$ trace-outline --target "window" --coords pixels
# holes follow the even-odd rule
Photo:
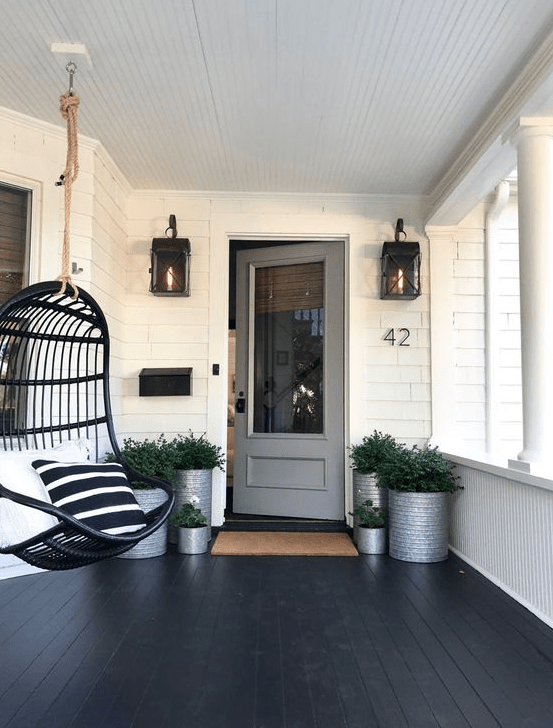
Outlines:
[[[322,434],[324,419],[324,369],[323,365],[324,343],[324,262],[312,262],[280,266],[258,267],[255,272],[254,376],[255,383],[254,402],[254,432],[281,433]]]
[[[27,285],[28,280],[29,237],[31,202],[31,192],[21,188],[0,184],[0,304],[4,303],[9,297]]]

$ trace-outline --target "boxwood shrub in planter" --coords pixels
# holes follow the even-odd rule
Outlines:
[[[370,499],[368,499],[355,508],[351,514],[358,520],[358,524],[355,528],[354,540],[360,553],[371,554],[383,554],[387,552],[387,530],[386,526],[388,517],[388,508],[375,506]]]
[[[383,463],[387,461],[399,446],[392,436],[375,430],[370,436],[365,436],[360,443],[354,445],[349,448],[353,471],[352,475],[354,528],[354,540],[357,544],[359,518],[354,512],[367,500],[371,500],[375,507],[384,508],[388,506],[388,489],[379,487],[378,472]]]
[[[197,437],[191,432],[185,436],[179,435],[170,442],[173,452],[173,458],[172,462],[175,469],[175,476],[173,481],[175,486],[175,500],[171,514],[176,513],[184,503],[197,499],[198,506],[207,519],[207,528],[208,540],[211,536],[212,475],[214,468],[218,467],[224,471],[225,460],[221,447],[210,443],[203,434]],[[177,543],[177,530],[171,523],[168,533],[169,543]]]
[[[175,474],[174,459],[174,446],[161,434],[156,440],[147,439],[139,441],[129,437],[124,439],[121,453],[128,464],[135,470],[145,475],[159,478],[167,482],[173,482]],[[142,489],[148,487],[139,482],[133,482],[132,486],[136,489]]]
[[[403,446],[397,448],[379,470],[379,486],[389,488],[389,555],[399,560],[425,563],[442,561],[448,557],[448,494],[458,490],[458,477],[453,474],[453,466],[437,449],[426,446],[422,448],[415,445],[411,449]]]
[[[350,456],[354,470],[361,474],[373,474],[378,472],[379,466],[389,458],[395,451],[400,446],[392,436],[374,430],[370,436],[365,436],[359,444],[353,445],[349,448],[350,452]]]
[[[138,441],[131,438],[124,438],[121,453],[128,464],[135,470],[142,474],[159,478],[167,482],[174,482],[175,472],[171,450],[171,446],[162,433],[157,439]],[[166,553],[167,546],[168,522],[167,519],[157,531],[120,556],[119,558],[134,559],[156,557]],[[152,510],[165,501],[166,495],[162,489],[149,487],[138,481],[132,481],[131,485],[135,491],[135,496],[142,509],[146,511]],[[106,459],[111,459],[109,454]]]

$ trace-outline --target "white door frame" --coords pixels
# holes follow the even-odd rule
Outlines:
[[[270,244],[283,240],[296,243],[338,241],[343,243],[344,257],[344,308],[343,315],[344,337],[344,477],[346,518],[351,502],[348,486],[350,482],[349,471],[349,459],[346,446],[349,441],[350,406],[349,395],[350,390],[349,373],[349,320],[350,300],[348,295],[350,271],[350,236],[342,231],[337,232],[313,233],[311,223],[296,226],[302,231],[286,232],[276,232],[282,223],[282,215],[266,215],[265,229],[260,229],[258,216],[245,219],[241,214],[239,225],[227,224],[234,216],[221,216],[213,222],[210,239],[210,260],[216,262],[209,267],[209,311],[208,418],[207,436],[212,441],[221,444],[226,452],[227,417],[228,329],[228,316],[229,245],[231,240],[260,241]],[[214,472],[212,515],[213,526],[223,525],[226,502],[226,474],[217,469]],[[212,376],[213,363],[223,363],[219,376]],[[251,226],[248,230],[244,224],[251,221]]]

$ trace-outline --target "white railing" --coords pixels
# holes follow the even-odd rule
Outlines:
[[[450,512],[450,546],[453,551],[553,628],[553,481],[457,456],[445,454],[455,465],[463,489],[452,496]]]

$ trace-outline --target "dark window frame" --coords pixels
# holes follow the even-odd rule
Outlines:
[[[33,200],[33,190],[26,187],[8,182],[0,179],[0,303],[4,303],[9,297],[29,284],[30,269],[31,223]]]

